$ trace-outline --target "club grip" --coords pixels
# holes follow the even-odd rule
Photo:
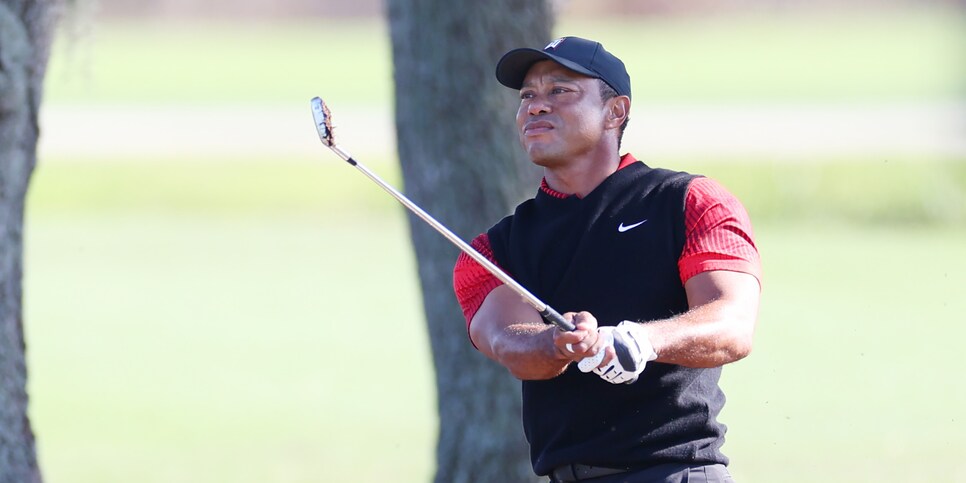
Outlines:
[[[575,330],[575,325],[564,319],[561,315],[548,305],[547,305],[544,310],[539,313],[545,321],[556,326],[562,330],[571,331]]]

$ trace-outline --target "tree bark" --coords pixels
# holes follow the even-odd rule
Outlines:
[[[507,0],[480,2],[453,2],[418,0],[386,0],[393,50],[397,139],[406,195],[467,242],[513,210],[514,206],[534,192],[540,175],[526,158],[517,141],[514,118],[519,96],[496,81],[494,71],[499,57],[509,49],[522,46],[541,46],[549,40],[553,17],[549,1]],[[521,424],[520,385],[508,372],[476,351],[469,342],[463,318],[453,293],[452,270],[459,251],[421,220],[409,214],[410,232],[418,263],[423,302],[433,354],[438,396],[439,426],[436,481],[450,483],[487,481],[536,482]]]
[[[59,0],[0,0],[0,483],[29,483],[41,481],[33,434],[27,414],[26,369],[22,316],[23,230],[25,197],[30,177],[36,162],[36,150],[39,133],[38,116],[44,76],[54,24],[62,5]]]

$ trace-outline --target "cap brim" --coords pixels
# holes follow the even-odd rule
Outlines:
[[[508,88],[520,89],[527,73],[533,64],[545,60],[551,60],[560,64],[567,68],[582,74],[596,78],[600,78],[599,74],[589,70],[573,62],[540,50],[529,48],[519,48],[506,53],[499,61],[496,68],[496,76],[499,82]]]

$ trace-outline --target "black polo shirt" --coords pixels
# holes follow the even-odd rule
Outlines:
[[[643,163],[633,163],[612,175],[585,197],[556,198],[540,190],[535,198],[520,204],[514,213],[487,231],[495,259],[520,283],[560,312],[586,310],[595,315],[600,325],[615,325],[623,320],[643,321],[664,319],[689,309],[677,265],[684,243],[684,205],[692,174],[650,168]],[[715,419],[725,401],[718,384],[721,368],[699,369],[651,362],[634,385],[613,385],[592,374],[581,373],[574,365],[553,380],[522,382],[524,427],[530,446],[535,473],[544,475],[560,466],[571,463],[622,468],[637,468],[670,462],[708,464],[728,462],[720,451],[726,427]]]

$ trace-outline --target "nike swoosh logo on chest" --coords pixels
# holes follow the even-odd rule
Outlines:
[[[647,220],[647,219],[642,220],[642,221],[628,225],[624,225],[622,221],[618,227],[618,232],[622,233],[628,231],[641,225],[648,221]]]

